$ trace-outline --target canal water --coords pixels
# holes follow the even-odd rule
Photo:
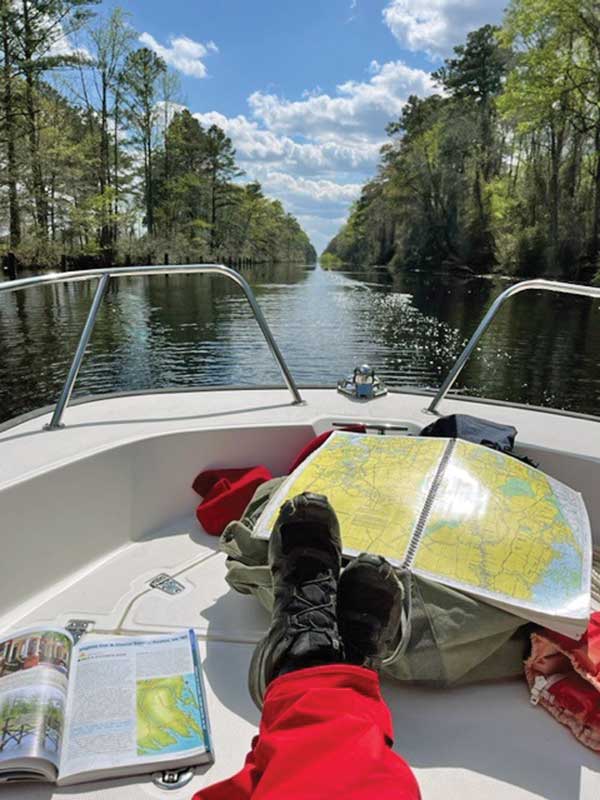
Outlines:
[[[298,383],[332,385],[358,363],[369,362],[391,386],[437,388],[492,300],[511,283],[498,276],[461,276],[419,271],[391,277],[386,271],[331,272],[297,265],[258,266],[244,271]],[[282,379],[239,289],[219,277],[183,276],[120,279],[112,284],[101,312],[76,385],[75,396],[150,388],[280,384]],[[508,302],[458,381],[457,387],[467,394],[600,415],[600,301],[528,291]],[[71,283],[0,295],[0,422],[57,400],[96,287],[93,283]]]

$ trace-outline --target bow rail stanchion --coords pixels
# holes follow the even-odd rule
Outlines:
[[[43,427],[47,430],[56,430],[63,426],[61,421],[65,409],[69,402],[91,334],[93,330],[98,312],[103,300],[111,278],[110,274],[105,274],[100,279],[80,338],[67,377],[51,419],[50,423]]]
[[[537,279],[517,283],[509,287],[497,297],[488,310],[463,351],[458,358],[427,409],[431,413],[437,413],[437,408],[440,402],[445,398],[463,369],[479,342],[481,338],[507,300],[515,295],[528,290],[538,290],[596,298],[600,298],[600,287],[596,287]]]
[[[182,274],[198,274],[215,275],[227,278],[235,283],[242,289],[263,336],[280,369],[286,385],[292,395],[294,405],[304,403],[295,381],[281,352],[250,286],[243,276],[236,271],[223,265],[213,264],[194,264],[188,265],[144,266],[98,269],[67,273],[54,273],[0,283],[0,293],[14,291],[51,284],[98,280],[98,285],[64,385],[49,424],[45,426],[45,430],[56,430],[62,427],[62,417],[70,399],[97,317],[111,279],[122,277],[162,275],[177,273]]]

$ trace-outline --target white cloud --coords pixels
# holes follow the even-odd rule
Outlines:
[[[425,51],[433,58],[440,58],[451,54],[454,46],[462,43],[466,38],[467,33],[488,23],[495,24],[500,22],[508,0],[429,0],[390,0],[383,12],[384,21],[401,45],[413,51]]]
[[[145,32],[140,35],[139,40],[142,44],[151,49],[158,55],[163,58],[165,62],[185,75],[197,78],[204,78],[208,74],[203,59],[212,52],[217,53],[219,48],[212,40],[205,44],[195,41],[185,36],[170,36],[168,46],[161,45],[150,33]]]
[[[47,55],[54,56],[76,56],[82,60],[91,60],[91,55],[87,48],[74,43],[69,36],[65,34],[62,24],[56,25],[49,18],[47,23],[51,36],[51,45]]]
[[[313,202],[331,204],[347,204],[357,198],[360,192],[361,184],[342,184],[329,180],[318,179],[316,180],[293,176],[287,173],[274,172],[266,174],[263,180],[265,189],[281,195],[291,195],[298,199],[309,199]]]
[[[322,213],[316,214],[306,213],[308,214],[300,213],[296,215],[299,222],[305,231],[309,232],[311,240],[318,252],[322,252],[331,240],[344,224],[346,220],[346,209],[343,210],[341,215]]]
[[[215,111],[194,115],[204,127],[217,124],[233,139],[238,163],[245,172],[244,180],[259,180],[267,196],[280,199],[288,211],[297,217],[318,249],[323,249],[343,223],[350,203],[358,197],[362,183],[375,172],[381,144],[377,141],[368,141],[345,144],[341,141],[321,141],[317,138],[309,141],[297,142],[291,137],[269,130],[243,115],[229,118]]]
[[[245,180],[259,180],[268,196],[282,200],[284,207],[299,219],[318,249],[322,249],[335,234],[345,219],[350,205],[359,195],[362,185],[376,172],[380,147],[386,141],[385,126],[399,116],[410,94],[427,95],[435,89],[428,72],[411,68],[399,61],[383,63],[372,61],[368,69],[368,78],[362,81],[350,80],[337,85],[335,93],[329,94],[320,89],[305,92],[297,101],[258,91],[248,98],[249,114],[228,117],[216,111],[194,114],[203,126],[218,125],[230,136],[236,149],[238,162],[245,171]]]
[[[204,127],[215,124],[222,128],[232,139],[237,151],[237,156],[244,167],[261,162],[265,164],[277,165],[293,173],[310,174],[336,174],[359,171],[370,172],[374,170],[378,159],[380,143],[367,141],[348,143],[341,141],[323,141],[297,142],[291,137],[275,133],[271,130],[259,127],[259,124],[243,115],[229,118],[217,112],[209,112],[204,114],[194,114]]]
[[[186,106],[173,101],[158,101],[154,107],[154,123],[157,127],[157,131],[162,135],[166,126],[169,126],[175,114],[179,113],[186,109]]]
[[[383,139],[386,124],[392,119],[399,115],[410,93],[429,94],[434,87],[428,72],[412,68],[400,61],[383,63],[367,82],[349,80],[337,86],[337,93],[333,97],[324,93],[293,102],[264,92],[254,92],[248,99],[254,118],[263,123],[269,130],[288,135],[298,135],[336,140],[370,141]]]
[[[345,220],[350,204],[359,196],[363,181],[356,183],[341,183],[337,181],[319,178],[312,179],[292,175],[288,172],[273,171],[268,167],[263,166],[253,169],[254,178],[259,180],[267,196],[279,199],[287,210],[294,214],[309,235],[317,250],[321,251],[338,231]]]

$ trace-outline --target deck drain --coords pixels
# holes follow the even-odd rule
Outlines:
[[[169,595],[176,595],[183,592],[185,587],[174,578],[165,573],[161,573],[151,580],[150,583],[151,588],[160,590]]]
[[[154,784],[162,789],[169,790],[176,790],[185,786],[191,781],[195,774],[193,768],[188,768],[181,770],[167,770],[155,773],[152,776]]]

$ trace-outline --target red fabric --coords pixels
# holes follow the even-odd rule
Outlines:
[[[240,519],[258,487],[273,477],[270,471],[264,465],[240,469],[221,469],[204,471],[197,476],[192,488],[204,498],[197,508],[196,515],[198,520],[206,532],[212,535],[220,535],[228,524],[234,520]]]
[[[563,652],[567,653],[576,670],[594,685],[600,693],[600,612],[596,612],[591,615],[586,632],[580,640],[574,640],[560,634],[548,630],[544,631],[544,636],[557,644]]]
[[[578,641],[549,630],[532,634],[532,652],[525,664],[525,673],[531,689],[538,677],[555,680],[542,688],[539,703],[560,722],[568,727],[582,743],[594,750],[600,751],[600,612],[595,612],[591,617],[586,634]],[[564,676],[557,681],[554,677]]]
[[[332,430],[321,434],[313,438],[300,452],[288,470],[288,474],[292,472],[312,453],[317,449],[335,432]],[[366,426],[359,424],[350,424],[339,430],[361,433],[366,433]]]
[[[196,511],[197,519],[207,533],[218,537],[231,521],[241,519],[257,488],[263,483],[273,478],[272,474],[264,465],[245,468],[204,470],[195,479],[191,487],[203,498]],[[329,431],[314,438],[303,448],[288,471],[291,472],[322,444],[327,440],[333,431]],[[367,431],[364,425],[349,424],[342,430],[363,433]]]
[[[350,665],[330,665],[306,669],[284,675],[272,682],[267,691],[259,732],[240,772],[229,779],[202,790],[194,795],[194,800],[335,800],[419,800],[420,794],[416,780],[408,764],[390,749],[393,732],[390,712],[381,696],[378,677],[373,671]]]
[[[562,659],[563,667],[568,660],[576,671],[600,693],[600,612],[596,612],[591,615],[587,630],[580,640],[575,640],[553,631],[544,630],[538,635],[553,646],[544,648],[543,658],[536,660],[536,673],[546,675],[562,671],[557,668],[556,658]]]

